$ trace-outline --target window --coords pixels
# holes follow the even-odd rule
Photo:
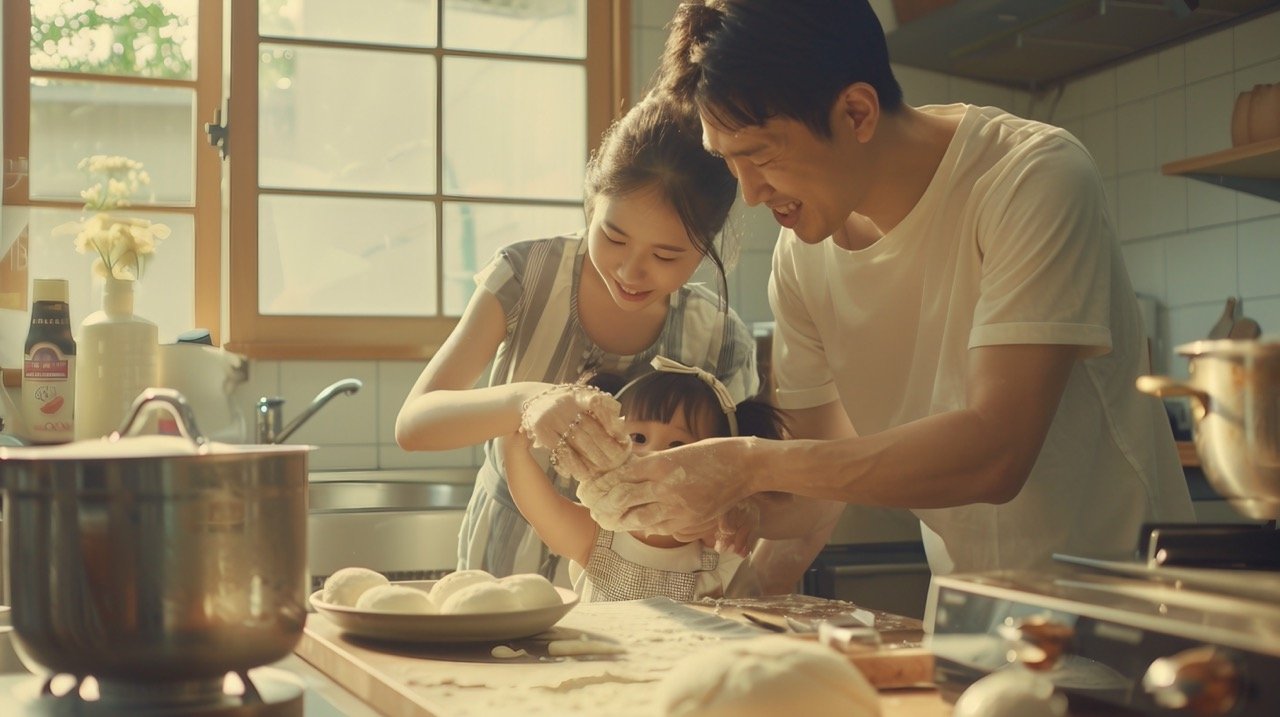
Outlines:
[[[582,225],[582,179],[588,152],[621,105],[620,22],[627,9],[617,0],[380,0],[356,4],[338,0],[266,0],[232,4],[231,97],[229,113],[231,348],[259,357],[421,358],[434,352],[451,330],[473,290],[472,275],[505,243],[578,230]]]
[[[76,254],[70,237],[53,235],[53,227],[81,218],[83,202],[78,196],[91,179],[76,169],[81,159],[94,154],[123,155],[142,162],[153,181],[134,197],[128,214],[166,223],[173,233],[161,244],[141,281],[135,310],[159,324],[162,342],[197,325],[219,330],[219,160],[197,131],[202,111],[212,111],[221,100],[221,3],[216,0],[119,0],[109,3],[41,1],[4,3],[4,99],[5,207],[0,232],[0,308],[27,312],[32,277],[68,278],[73,325],[100,307],[101,286],[91,275],[91,257]]]
[[[472,275],[500,245],[577,229],[582,226],[581,183],[587,154],[623,105],[628,0],[266,0],[114,0],[110,3],[6,0],[4,7],[4,99],[5,209],[0,234],[0,307],[28,311],[30,278],[62,275],[72,280],[73,323],[99,307],[99,290],[91,278],[90,258],[75,254],[70,238],[50,236],[52,228],[82,215],[78,193],[88,181],[75,167],[85,155],[118,153],[143,162],[152,178],[148,197],[136,199],[129,211],[172,227],[141,283],[136,310],[159,324],[162,342],[195,325],[208,328],[232,349],[260,358],[420,358],[431,355],[453,327],[472,290]],[[227,161],[207,143],[204,126],[225,105]]]

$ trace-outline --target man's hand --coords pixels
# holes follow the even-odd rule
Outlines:
[[[641,457],[635,456],[616,469],[580,482],[578,497],[590,510],[596,521],[609,530],[639,530],[682,537],[702,535],[708,529],[708,522],[716,519],[753,492],[750,484],[747,459],[749,448],[757,439],[745,438],[710,439]]]

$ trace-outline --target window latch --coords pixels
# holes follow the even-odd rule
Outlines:
[[[229,153],[229,142],[228,125],[223,120],[223,113],[221,108],[216,108],[213,122],[205,123],[203,127],[210,145],[218,150],[220,157],[225,160]]]

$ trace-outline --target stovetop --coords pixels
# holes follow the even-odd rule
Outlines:
[[[1229,713],[1236,717],[1280,715],[1280,636],[1280,592],[1275,592],[1276,574],[1244,570],[1242,580],[1254,583],[1247,596],[1206,589],[1202,580],[1190,585],[1163,572],[1156,578],[1101,573],[1082,567],[1064,565],[1050,571],[1004,572],[936,577],[938,603],[930,645],[935,655],[935,680],[944,698],[953,700],[979,677],[1008,667],[1011,659],[1044,653],[1040,636],[1058,635],[1051,652],[1056,658],[1035,666],[1074,701],[1099,702],[1153,715],[1188,714],[1162,702],[1209,688],[1225,690],[1234,701]],[[1172,688],[1162,690],[1151,680],[1176,673]]]
[[[988,573],[957,578],[939,577],[935,579],[940,586],[962,586],[962,591],[1037,606],[1043,610],[1102,620],[1112,623],[1280,657],[1280,587],[1271,593],[1271,599],[1262,599],[1269,585],[1277,585],[1280,575],[1249,572],[1232,574],[1242,581],[1256,581],[1253,590],[1258,596],[1232,595],[1191,586],[1183,581],[1168,577],[1168,572],[1193,573],[1193,569],[1172,569],[1149,571],[1159,576],[1151,579],[1105,574],[1065,566],[1052,571]],[[1145,570],[1135,563],[1135,572]]]
[[[44,677],[26,673],[0,674],[0,715],[11,717],[295,717],[346,717],[346,713],[298,677],[285,670],[273,667],[262,667],[250,671],[249,675],[261,696],[261,702],[253,703],[238,699],[224,700],[222,704],[180,707],[130,706],[112,706],[96,701],[98,689],[92,680],[80,692],[88,695],[89,700],[79,699],[68,691],[75,688],[75,679],[67,675],[58,675],[49,687],[56,697],[41,693],[46,681]]]

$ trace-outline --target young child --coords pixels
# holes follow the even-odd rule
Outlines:
[[[758,385],[753,337],[721,295],[688,281],[705,258],[718,268],[723,292],[724,263],[716,242],[735,197],[736,183],[723,161],[704,152],[697,118],[674,113],[660,100],[647,97],[610,128],[588,166],[585,189],[587,229],[580,234],[520,242],[505,247],[476,275],[477,289],[456,328],[426,366],[401,409],[396,424],[397,443],[406,450],[449,450],[485,443],[485,456],[460,533],[458,569],[484,569],[497,576],[537,572],[553,580],[559,563],[516,509],[507,486],[505,463],[491,440],[518,430],[528,404],[537,404],[533,413],[563,424],[593,405],[617,415],[611,398],[571,385],[587,368],[629,377],[660,353],[714,374],[738,400],[755,394]],[[572,498],[573,482],[547,470],[546,454],[540,454],[543,482]],[[486,385],[476,385],[489,364],[493,366]]]
[[[729,528],[741,553],[711,547],[727,538],[723,533],[687,543],[665,535],[608,532],[597,524],[586,507],[559,494],[549,485],[531,450],[529,439],[518,431],[503,439],[502,445],[511,493],[520,511],[550,550],[569,559],[572,585],[585,601],[611,601],[666,596],[678,601],[749,594],[756,588],[743,554],[750,550],[749,535],[754,526],[754,507],[749,501],[739,505],[720,520],[721,530]],[[781,439],[786,429],[779,413],[769,405],[753,399],[735,404],[725,386],[709,373],[659,356],[651,363],[656,370],[626,384],[616,392],[633,453],[642,455],[714,437],[745,436]]]

